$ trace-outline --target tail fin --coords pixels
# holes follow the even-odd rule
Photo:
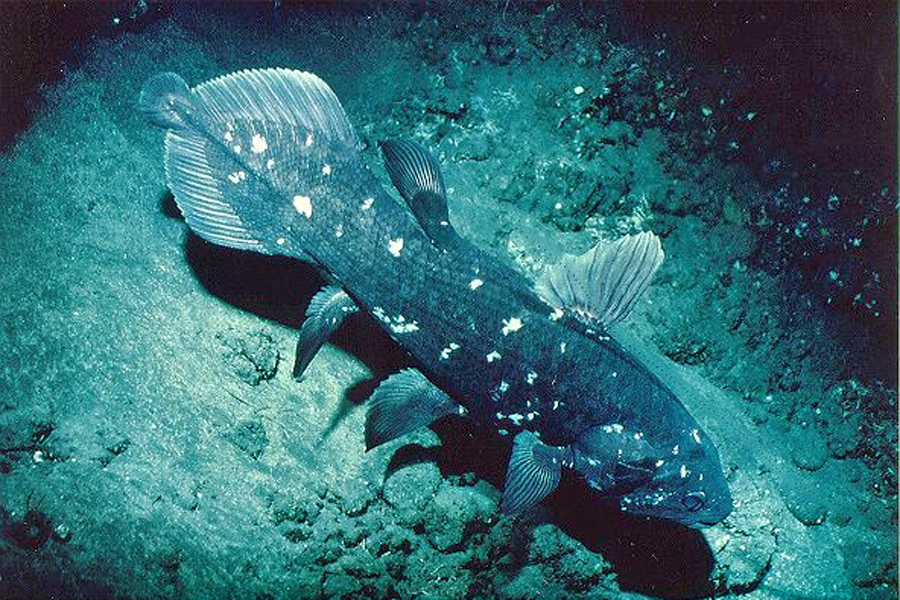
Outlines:
[[[138,102],[138,108],[153,125],[169,129],[183,129],[186,125],[184,118],[193,111],[193,103],[191,99],[191,93],[185,81],[178,74],[167,72],[158,74],[147,80],[141,91]]]
[[[285,214],[290,215],[290,197],[304,197],[322,179],[321,164],[335,153],[358,147],[358,140],[337,98],[328,85],[314,74],[284,69],[238,71],[206,82],[190,90],[182,78],[170,72],[150,77],[141,92],[138,106],[151,122],[167,129],[166,146],[166,168],[168,183],[190,228],[204,239],[220,245],[266,253],[282,253],[310,261],[304,250],[295,246],[300,240],[287,240]]]

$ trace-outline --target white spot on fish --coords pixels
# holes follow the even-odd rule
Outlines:
[[[447,347],[442,350],[440,357],[442,360],[446,360],[450,358],[450,354],[455,350],[460,348],[459,344],[454,342],[450,342]]]
[[[228,175],[228,180],[235,184],[246,179],[246,173],[243,171],[237,171]]]
[[[678,455],[680,450],[679,445],[675,445],[672,450],[672,454],[674,455]]]
[[[310,147],[313,143],[314,140],[313,135],[310,131],[306,136],[305,145],[306,147]]]
[[[509,383],[503,380],[501,380],[501,381],[498,388],[500,393],[502,394],[507,392],[509,388]]]
[[[506,429],[498,429],[499,434],[505,436],[509,434],[509,431]]]
[[[560,349],[560,353],[563,354],[566,352],[567,343],[565,342],[561,342],[559,347]]]
[[[556,410],[559,408],[560,404],[561,403],[557,400],[554,400],[552,407],[552,410]]]
[[[679,473],[681,478],[685,478],[689,475],[690,471],[687,469],[686,465],[682,464],[680,467]]]
[[[399,334],[412,333],[420,329],[416,320],[407,322],[406,318],[402,315],[398,315],[394,317],[388,316],[381,307],[375,306],[372,310],[373,315],[388,326],[392,333]]]
[[[343,227],[342,223],[339,223],[335,228],[335,237],[340,239],[343,235]]]
[[[232,134],[231,131],[226,131],[224,135],[224,140],[229,143],[233,141],[234,139]]]
[[[521,319],[517,317],[513,317],[509,319],[503,319],[503,326],[501,330],[504,336],[508,335],[509,333],[514,332],[519,330],[523,327],[523,323]]]
[[[701,444],[701,440],[699,436],[699,432],[698,429],[692,429],[691,434],[691,435],[697,444]]]
[[[633,437],[635,440],[639,440],[643,438],[644,435],[643,432],[638,432],[634,434]]]
[[[523,415],[516,413],[508,415],[508,419],[512,421],[516,426],[520,426],[525,417]]]
[[[399,334],[406,333],[412,333],[420,329],[416,321],[411,321],[413,322],[402,324],[397,324],[391,325],[391,330],[395,333]]]
[[[537,373],[533,371],[530,371],[526,376],[526,381],[529,385],[533,385],[535,381],[537,378]]]
[[[233,146],[233,149],[234,153],[239,154],[242,152],[242,148],[241,146],[236,144],[236,145]]]
[[[480,279],[477,278],[470,280],[469,285],[470,289],[474,291],[480,287],[484,284],[484,281]]]
[[[541,414],[537,411],[533,411],[526,414],[526,417],[528,421],[533,421],[535,417]]]
[[[367,210],[371,208],[374,203],[374,198],[370,197],[365,199],[361,206],[362,211],[363,210]]]
[[[388,245],[388,249],[391,254],[396,257],[399,257],[404,244],[403,238],[390,239]]]
[[[487,363],[491,363],[495,360],[497,360],[501,358],[501,354],[495,350],[494,350],[486,356]]]
[[[299,195],[295,195],[293,198],[293,205],[297,212],[308,218],[311,218],[312,210],[311,198],[309,196]]]
[[[284,245],[285,243],[285,238],[281,237],[280,237],[276,239],[276,244],[279,245]]]
[[[656,461],[655,466],[657,469],[665,464],[665,461],[661,459],[660,459]]]
[[[325,164],[322,169],[322,171],[323,175],[327,176],[331,175],[332,171],[332,169],[331,165],[327,164]]]
[[[624,427],[621,424],[615,423],[603,426],[603,431],[607,433],[613,433],[620,434],[624,431]]]
[[[262,135],[254,134],[251,140],[251,152],[256,154],[260,154],[265,151],[268,147],[266,139]]]
[[[549,317],[551,321],[556,321],[560,319],[564,315],[564,311],[563,310],[559,308],[555,308],[551,314],[550,313]]]
[[[271,158],[269,158],[266,163],[266,165],[269,170],[273,169],[275,164],[275,160]]]
[[[617,371],[616,373],[615,371],[611,373],[611,377],[614,378],[618,377],[617,376]]]

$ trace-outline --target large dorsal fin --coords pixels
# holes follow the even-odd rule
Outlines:
[[[612,242],[601,242],[581,256],[566,256],[546,271],[535,285],[535,291],[553,307],[570,311],[577,317],[591,326],[604,328],[627,316],[661,264],[664,257],[659,238],[650,231],[634,235],[629,235]]]
[[[394,185],[409,207],[423,229],[436,246],[446,249],[455,244],[459,239],[449,220],[446,192],[441,171],[436,159],[422,146],[416,142],[404,140],[387,140],[378,142],[383,154],[386,169]]]

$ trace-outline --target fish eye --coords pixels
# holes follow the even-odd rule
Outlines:
[[[697,492],[692,492],[685,495],[682,499],[682,504],[685,509],[691,512],[695,512],[703,508],[705,504],[705,493],[701,491]]]

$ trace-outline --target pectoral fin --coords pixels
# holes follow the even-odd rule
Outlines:
[[[297,345],[295,361],[293,369],[293,377],[299,380],[310,363],[325,341],[336,331],[347,316],[359,311],[352,298],[338,286],[330,285],[324,287],[312,297],[306,312],[306,318],[301,327]]]
[[[508,465],[502,503],[503,512],[513,514],[534,506],[556,489],[560,481],[562,465],[567,455],[567,449],[544,444],[531,432],[526,430],[519,433],[514,440],[511,457]]]
[[[591,487],[602,492],[614,490],[622,491],[632,489],[650,480],[664,462],[661,455],[644,437],[640,432],[629,430],[618,424],[610,424],[593,427],[583,432],[572,445],[574,469],[583,475]]]
[[[604,328],[628,315],[642,292],[647,288],[652,277],[663,261],[664,256],[659,239],[656,235],[649,231],[634,235],[626,236],[610,243],[601,242],[581,256],[566,256],[558,263],[548,269],[536,284],[534,291],[553,307],[570,311],[589,325]]]
[[[365,429],[366,447],[370,449],[427,425],[448,414],[465,414],[465,409],[432,383],[420,371],[413,369],[406,369],[390,376],[377,387],[369,400]]]

